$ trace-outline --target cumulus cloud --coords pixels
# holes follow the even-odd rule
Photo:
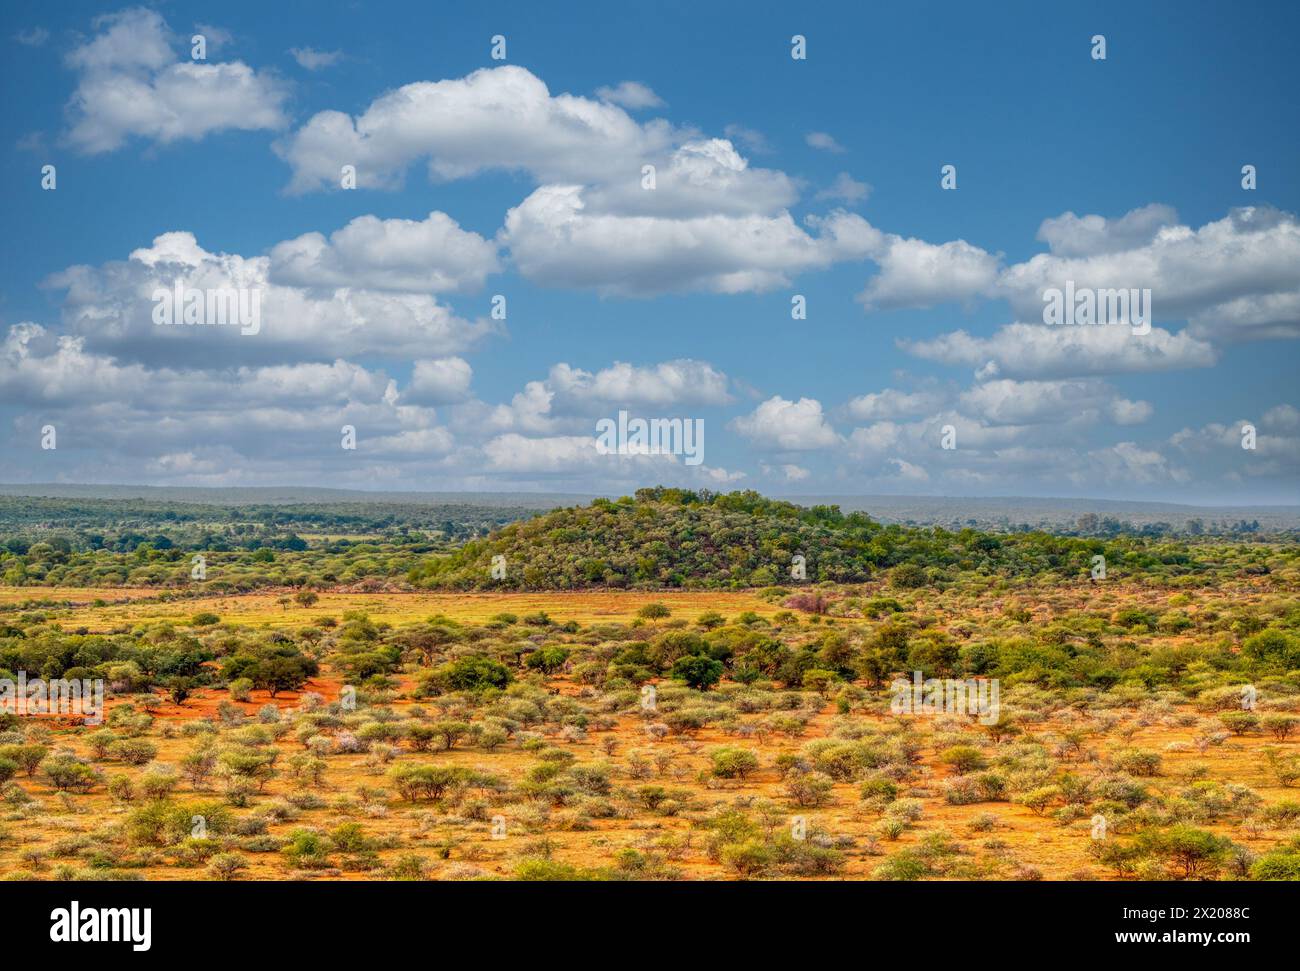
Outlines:
[[[814,236],[795,223],[790,214],[733,216],[717,214],[688,218],[619,215],[588,211],[582,188],[575,186],[544,186],[508,212],[503,237],[521,274],[542,285],[594,289],[602,293],[628,296],[701,289],[721,293],[763,291],[787,285],[798,272],[827,267],[838,260],[862,258],[877,232],[856,214],[836,213],[816,223],[819,234]]]
[[[907,307],[928,307],[939,303],[965,301],[987,294],[997,279],[1000,257],[961,240],[935,244],[914,238],[907,239],[891,235],[884,240],[883,245],[872,257],[879,265],[879,271],[858,299],[868,309],[891,309]]]
[[[476,401],[458,409],[452,421],[459,426],[500,431],[512,430],[545,435],[590,428],[593,416],[612,417],[619,409],[630,410],[640,417],[671,417],[685,408],[730,404],[727,376],[706,362],[680,359],[641,368],[619,361],[592,373],[562,362],[553,366],[545,379],[531,381],[507,403],[490,406]]]
[[[46,280],[47,287],[66,290],[61,317],[70,334],[84,336],[87,347],[134,360],[221,368],[233,362],[318,360],[369,353],[420,358],[465,350],[495,330],[491,320],[464,321],[430,295],[343,287],[307,288],[277,284],[270,279],[271,258],[206,251],[189,232],[172,232],[157,237],[151,246],[133,250],[128,260],[111,262],[98,267],[74,266]],[[258,299],[260,326],[254,335],[232,326],[161,326],[153,322],[156,290],[173,291],[177,285],[190,292],[242,291]]]
[[[1289,494],[1294,495],[1294,484],[1300,473],[1300,410],[1289,404],[1280,404],[1265,410],[1256,427],[1254,449],[1243,448],[1243,429],[1254,422],[1245,417],[1234,421],[1210,422],[1198,428],[1184,428],[1172,435],[1168,444],[1179,458],[1193,467],[1197,476],[1208,480],[1219,477],[1237,482],[1266,478],[1280,480]]]
[[[925,482],[929,480],[930,476],[924,468],[895,456],[886,462],[893,467],[895,477],[905,482]]]
[[[933,412],[943,405],[946,396],[934,391],[907,392],[895,389],[886,389],[853,398],[844,408],[850,418],[860,421],[870,421],[915,416]]]
[[[171,34],[160,14],[150,10],[135,8],[96,18],[97,36],[67,54],[66,62],[80,77],[67,109],[72,123],[66,137],[77,149],[93,155],[118,149],[129,137],[138,136],[160,144],[201,139],[211,133],[229,129],[250,130],[283,128],[287,120],[282,107],[288,92],[278,80],[239,61],[213,63],[178,60],[173,52]]]
[[[1188,333],[1195,339],[1219,342],[1280,337],[1300,337],[1300,223],[1294,215],[1266,207],[1235,208],[1227,216],[1196,229],[1181,224],[1173,225],[1173,210],[1157,206],[1133,211],[1112,224],[1097,216],[1079,219],[1071,214],[1045,222],[1043,234],[1054,250],[1007,268],[998,280],[997,291],[1008,299],[1021,319],[1041,319],[1044,289],[1062,288],[1071,280],[1077,288],[1151,289],[1155,317],[1160,320],[1188,320]]]
[[[58,429],[60,450],[49,457],[77,481],[128,481],[146,475],[155,481],[202,485],[316,482],[395,488],[433,480],[466,487],[531,487],[539,484],[656,481],[722,486],[741,480],[745,473],[714,466],[685,466],[678,455],[601,455],[591,418],[550,416],[550,403],[598,413],[607,394],[662,404],[672,397],[721,399],[726,379],[701,362],[678,361],[640,369],[617,364],[590,373],[559,364],[552,371],[560,390],[550,391],[544,382],[531,382],[510,405],[522,416],[531,406],[534,419],[501,429],[488,420],[442,420],[431,405],[464,401],[473,373],[468,363],[457,357],[416,360],[406,387],[380,370],[345,361],[210,368],[158,366],[119,361],[88,349],[84,338],[54,335],[36,323],[12,326],[0,346],[0,399],[23,409],[10,429],[18,440],[38,441],[40,424],[52,421]],[[480,419],[494,407],[470,400],[450,407]],[[355,428],[356,451],[340,449],[343,426]],[[690,375],[712,388],[682,387]]]
[[[985,376],[1036,377],[1040,378],[1146,372],[1209,367],[1217,363],[1218,353],[1214,346],[1183,331],[1175,334],[1154,326],[1148,334],[1137,336],[1129,326],[1055,327],[1039,324],[1014,323],[1002,327],[989,337],[979,337],[962,330],[921,341],[899,340],[898,345],[912,355],[939,363],[979,368]]]
[[[797,402],[774,396],[758,405],[752,413],[733,419],[730,427],[752,441],[757,447],[778,451],[806,451],[830,448],[841,443],[841,438],[833,429],[823,414],[821,403],[815,399],[801,398]]]
[[[573,475],[585,469],[590,469],[607,460],[609,464],[624,462],[642,463],[648,460],[673,461],[676,457],[667,455],[654,456],[634,454],[600,454],[594,435],[555,436],[532,438],[515,433],[506,433],[492,439],[485,444],[483,450],[491,468],[500,471]]]
[[[1124,327],[1043,328],[1024,322],[1007,325],[990,337],[974,337],[960,330],[929,341],[900,342],[908,351],[933,360],[978,366],[985,375],[1054,377],[1077,374],[1148,371],[1211,366],[1217,362],[1221,345],[1236,341],[1300,337],[1300,223],[1294,215],[1263,206],[1238,209],[1197,229],[1181,224],[1171,206],[1152,204],[1113,218],[1069,212],[1042,222],[1037,237],[1048,244],[1049,252],[1003,268],[998,257],[963,241],[936,244],[889,235],[871,256],[881,267],[859,298],[867,309],[928,306],[983,297],[1007,299],[1022,321],[1041,321],[1046,290],[1151,290],[1150,303],[1157,321],[1187,321],[1182,330],[1155,328],[1147,335],[1133,335]]]
[[[356,118],[336,111],[320,112],[276,147],[293,171],[290,192],[337,187],[342,164],[353,164],[362,187],[389,188],[400,184],[412,163],[423,161],[432,180],[461,179],[494,169],[521,172],[538,184],[531,193],[508,212],[498,240],[525,276],[544,285],[594,289],[602,294],[628,296],[699,290],[723,293],[762,291],[789,284],[799,272],[824,268],[837,261],[862,259],[879,246],[881,234],[859,217],[838,211],[796,222],[789,209],[799,198],[798,182],[783,172],[752,166],[729,138],[704,138],[697,131],[658,120],[641,124],[623,106],[648,104],[652,92],[630,82],[599,92],[600,100],[550,92],[542,80],[523,68],[510,65],[476,71],[464,78],[408,84],[375,100]],[[828,198],[860,202],[867,187],[847,177],[836,181]]]
[[[1288,404],[1280,404],[1267,410],[1262,417],[1261,422],[1264,426],[1282,431],[1300,431],[1300,409]]]
[[[464,400],[469,394],[473,371],[468,362],[457,356],[432,360],[421,360],[414,362],[411,381],[401,399],[406,402],[429,405],[445,404]]]
[[[1148,402],[1122,399],[1108,383],[1095,379],[1047,381],[1043,380],[1019,381],[1001,378],[976,385],[959,395],[959,406],[966,412],[999,424],[1034,424],[1082,419],[1089,420],[1105,415],[1118,424],[1137,424],[1150,417],[1153,408]]]
[[[557,410],[582,410],[585,406],[612,407],[672,407],[688,405],[726,405],[732,400],[727,390],[728,377],[707,363],[689,359],[679,359],[647,367],[637,367],[621,361],[593,373],[560,362],[551,369],[547,384],[556,397]]]
[[[124,363],[89,350],[83,338],[52,335],[38,324],[26,323],[12,327],[0,348],[0,398],[28,409],[14,421],[17,435],[35,434],[35,427],[48,420],[58,428],[60,461],[84,460],[81,481],[101,481],[104,474],[131,481],[146,467],[157,476],[176,482],[240,482],[246,469],[257,467],[259,475],[291,472],[296,479],[310,481],[345,453],[340,447],[340,429],[347,423],[357,428],[357,453],[376,455],[405,441],[450,445],[449,433],[438,425],[434,410],[403,404],[395,381],[382,372],[345,361],[238,367],[216,370]]]
[[[641,164],[671,147],[675,132],[665,123],[639,124],[616,104],[565,94],[552,96],[545,83],[523,67],[509,65],[478,70],[463,78],[410,83],[381,96],[356,117],[335,110],[319,112],[280,144],[278,151],[294,170],[289,190],[299,192],[338,186],[340,166],[355,164],[360,187],[390,187],[400,183],[407,167],[423,159],[431,178],[442,180],[462,178],[487,170],[525,171],[541,182],[585,182],[617,174],[639,181]]]
[[[380,219],[372,215],[360,216],[327,237],[316,231],[276,245],[270,252],[270,277],[276,283],[306,287],[355,287],[378,290],[445,292],[478,290],[487,276],[500,270],[496,245],[473,232],[462,230],[455,220],[436,210],[423,220]]]
[[[1093,214],[1080,217],[1072,212],[1044,220],[1040,227],[1036,238],[1047,243],[1052,253],[1061,257],[1083,257],[1124,251],[1149,244],[1164,227],[1177,225],[1177,212],[1171,207],[1160,204],[1152,204],[1131,211],[1116,220]]]
[[[1079,484],[1100,481],[1117,484],[1162,484],[1172,482],[1185,482],[1190,479],[1187,471],[1171,463],[1167,456],[1157,450],[1143,447],[1133,442],[1126,441],[1088,452],[1086,458],[1069,476]]]

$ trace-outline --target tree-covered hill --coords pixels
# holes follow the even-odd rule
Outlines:
[[[1105,555],[1109,571],[1192,573],[1210,570],[1217,564],[1179,542],[1124,537],[1111,540],[1060,537],[1042,533],[995,535],[973,530],[884,526],[863,512],[845,514],[836,506],[801,507],[750,491],[725,494],[654,487],[615,501],[600,499],[587,506],[569,507],[502,527],[483,540],[471,541],[448,557],[428,558],[407,576],[415,586],[454,589],[710,588],[762,586],[792,582],[791,565],[796,553],[805,557],[807,582],[861,582],[897,566],[896,584],[919,586],[971,571],[1015,576],[1048,575],[1087,577],[1094,554]],[[505,578],[493,578],[494,557],[504,557],[504,568]]]

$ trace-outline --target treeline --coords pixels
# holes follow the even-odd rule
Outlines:
[[[20,554],[37,541],[61,544],[74,551],[106,550],[131,553],[140,545],[191,550],[220,549],[295,548],[297,532],[347,536],[382,536],[399,539],[414,533],[460,543],[518,519],[537,514],[538,509],[479,506],[464,504],[429,505],[381,502],[227,505],[139,500],[103,500],[0,496],[0,539],[7,550]]]
[[[1148,537],[1179,536],[1190,537],[1212,536],[1230,538],[1250,538],[1261,534],[1274,535],[1263,529],[1258,520],[1218,520],[1207,523],[1202,518],[1192,518],[1179,525],[1162,521],[1139,524],[1109,516],[1102,517],[1089,513],[1081,516],[1076,520],[1074,534],[1085,536],[1117,536],[1127,534]],[[1299,535],[1295,529],[1275,532],[1278,536],[1294,538]]]
[[[504,507],[367,503],[232,506],[138,500],[83,500],[0,496],[0,583],[15,586],[159,586],[235,593],[270,586],[328,586],[365,581],[398,582],[424,556],[443,553],[535,510]],[[196,553],[204,557],[206,578],[197,582],[191,573]]]
[[[501,525],[518,510],[463,508],[462,515],[492,517],[445,522],[431,532],[400,525],[375,534],[325,535],[252,522],[192,523],[146,531],[124,523],[112,531],[50,530],[33,539],[27,534],[0,534],[0,583],[12,586],[147,586],[198,593],[242,592],[269,587],[391,589],[411,587],[435,589],[569,590],[598,588],[657,589],[739,589],[787,583],[862,583],[888,574],[894,587],[943,587],[969,575],[1035,579],[1087,579],[1102,564],[1106,576],[1196,580],[1268,573],[1277,566],[1294,562],[1300,548],[1291,541],[1230,541],[1204,535],[1196,540],[1154,536],[1065,536],[1042,532],[1008,533],[882,524],[864,512],[845,513],[833,505],[803,507],[750,492],[718,493],[654,487],[617,500],[602,499]],[[389,514],[380,509],[352,524],[352,528],[376,528]]]

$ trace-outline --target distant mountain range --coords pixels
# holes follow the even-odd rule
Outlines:
[[[1008,529],[1023,526],[1048,528],[1076,524],[1080,517],[1090,515],[1102,520],[1109,518],[1139,526],[1163,522],[1179,530],[1194,519],[1208,525],[1218,522],[1257,522],[1264,531],[1300,529],[1300,505],[1199,506],[1174,503],[1080,498],[1004,497],[944,497],[888,495],[776,495],[801,506],[838,505],[844,512],[863,511],[884,523]],[[153,501],[229,505],[339,503],[430,505],[464,504],[492,508],[549,509],[586,504],[599,496],[593,494],[481,492],[388,492],[294,486],[217,488],[169,486],[61,484],[0,484],[0,495],[76,499],[140,499]]]

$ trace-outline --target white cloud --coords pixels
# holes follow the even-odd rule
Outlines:
[[[1166,456],[1154,449],[1144,448],[1134,442],[1121,442],[1114,445],[1088,452],[1085,460],[1070,476],[1080,484],[1099,481],[1120,484],[1156,484],[1188,481],[1189,476],[1185,470],[1171,464]]]
[[[610,408],[654,407],[667,408],[685,405],[726,405],[732,400],[728,392],[726,375],[704,362],[687,359],[681,359],[640,368],[621,361],[594,373],[575,368],[565,363],[556,364],[551,370],[546,386],[555,394],[557,410],[589,410],[591,406]]]
[[[816,149],[838,154],[844,152],[845,150],[832,135],[824,132],[810,132],[805,136],[805,140],[808,145]]]
[[[1142,423],[1148,420],[1154,412],[1154,408],[1148,401],[1136,401],[1116,398],[1107,405],[1109,417],[1118,425],[1133,425]]]
[[[601,99],[633,110],[664,106],[665,102],[648,86],[634,81],[624,81],[616,86],[604,86],[597,89],[596,93]]]
[[[1300,409],[1288,404],[1280,404],[1266,411],[1262,417],[1261,422],[1264,426],[1282,431],[1300,431]]]
[[[1300,411],[1290,404],[1282,404],[1266,410],[1256,430],[1254,449],[1243,449],[1243,428],[1250,423],[1247,418],[1228,422],[1211,422],[1197,429],[1185,428],[1170,437],[1169,445],[1183,461],[1193,464],[1196,478],[1203,481],[1218,477],[1238,482],[1248,479],[1274,478],[1283,486],[1285,495],[1294,496],[1296,479],[1300,474]]]
[[[946,302],[965,301],[986,294],[996,281],[1001,258],[962,240],[936,244],[913,238],[909,239],[890,235],[873,257],[881,269],[858,298],[867,309],[890,309],[906,307],[927,307]]]
[[[518,472],[574,473],[594,464],[600,459],[639,459],[645,456],[602,455],[598,452],[594,435],[580,436],[555,436],[540,438],[529,438],[516,433],[506,433],[486,442],[483,451],[493,469]]]
[[[894,468],[896,477],[905,482],[923,482],[928,481],[930,477],[924,468],[897,457],[887,460]]]
[[[1024,424],[1057,423],[1078,419],[1093,421],[1104,414],[1119,424],[1135,424],[1146,420],[1152,412],[1151,404],[1141,401],[1132,401],[1118,397],[1114,389],[1104,381],[1093,379],[1046,381],[1042,380],[1020,381],[1001,379],[975,385],[960,395],[959,402],[965,412],[998,424]]]
[[[1141,337],[1125,326],[1055,327],[1039,324],[1015,323],[1001,327],[991,337],[976,337],[961,329],[930,340],[897,342],[911,355],[945,364],[977,367],[986,375],[1045,378],[1118,373],[1134,373],[1214,366],[1219,355],[1210,343],[1193,338],[1185,331],[1174,334],[1156,327]]]
[[[789,285],[797,274],[843,260],[860,260],[880,249],[883,236],[860,217],[840,212],[805,217],[816,236],[794,221],[789,210],[799,199],[799,182],[781,171],[753,167],[729,139],[703,137],[698,131],[659,120],[639,124],[616,102],[647,104],[652,93],[629,82],[600,92],[603,101],[552,92],[525,68],[510,65],[476,71],[464,78],[408,84],[375,100],[356,118],[336,111],[320,112],[276,146],[293,171],[290,192],[338,187],[340,167],[354,164],[361,187],[390,188],[401,184],[410,165],[423,160],[432,180],[460,179],[493,170],[519,171],[538,184],[529,196],[509,211],[498,239],[525,277],[545,285],[593,289],[604,295],[634,296],[668,292],[758,292]],[[843,174],[824,197],[859,203],[870,188]],[[747,130],[731,126],[728,130],[758,148],[762,143]],[[653,188],[644,180],[643,167],[653,166]]]
[[[826,420],[820,402],[814,399],[802,398],[795,402],[776,395],[758,405],[751,414],[734,418],[730,426],[759,447],[779,451],[802,451],[832,448],[843,441]]]
[[[471,366],[459,356],[429,360],[419,360],[414,363],[412,377],[407,392],[401,397],[404,402],[431,405],[462,401],[468,396],[473,373]]]
[[[101,33],[67,55],[67,64],[81,76],[67,108],[73,122],[67,139],[81,151],[92,154],[116,150],[130,137],[138,136],[163,144],[184,140],[198,140],[213,132],[231,129],[249,130],[282,128],[286,121],[282,108],[287,92],[278,80],[241,62],[209,63],[175,59],[171,44],[171,36],[161,16],[153,11],[136,8],[98,18],[94,23]]]
[[[464,230],[446,214],[434,210],[425,220],[379,219],[372,215],[357,217],[327,238],[317,231],[278,244],[270,250],[270,278],[277,283],[307,287],[351,287],[418,292],[473,291],[482,287],[486,276],[500,270],[495,244],[472,232]]]
[[[1044,220],[1036,238],[1047,243],[1052,253],[1061,257],[1078,257],[1126,251],[1150,243],[1161,229],[1177,224],[1177,212],[1171,207],[1160,204],[1153,204],[1131,211],[1116,220],[1097,215],[1078,216],[1072,212]]]
[[[542,285],[595,289],[603,294],[636,295],[701,289],[719,293],[760,292],[788,285],[800,271],[827,267],[837,260],[862,258],[869,239],[879,235],[859,216],[838,212],[818,222],[819,236],[810,236],[784,211],[774,216],[709,215],[692,218],[661,218],[653,216],[624,216],[588,211],[582,188],[575,186],[544,186],[508,212],[503,237],[521,274]]]
[[[1044,290],[1073,282],[1076,288],[1114,289],[1151,289],[1155,317],[1160,320],[1188,320],[1190,337],[1218,342],[1279,337],[1300,337],[1300,223],[1294,215],[1265,207],[1234,209],[1224,218],[1194,229],[1184,225],[1167,225],[1173,213],[1159,206],[1133,211],[1115,223],[1090,226],[1070,214],[1043,224],[1054,251],[1006,268],[998,282],[997,292],[1006,296],[1021,319],[1041,319]],[[1155,230],[1148,242],[1138,242]]]
[[[342,51],[324,51],[307,47],[297,48],[290,48],[289,53],[300,66],[309,71],[317,71],[332,66],[340,61],[343,56]]]
[[[450,432],[437,424],[433,409],[403,405],[395,382],[382,372],[344,361],[205,370],[125,364],[88,350],[82,338],[52,336],[38,325],[27,323],[12,327],[0,349],[0,399],[28,408],[15,419],[16,434],[26,438],[47,420],[58,428],[60,456],[50,458],[67,461],[83,456],[81,481],[102,481],[101,476],[116,473],[120,481],[137,479],[141,468],[170,481],[233,481],[253,467],[273,477],[285,472],[319,482],[321,471],[341,462],[354,469],[356,455],[373,456],[387,451],[446,450],[451,444]],[[347,423],[357,428],[357,454],[340,450],[340,428]]]
[[[356,118],[335,110],[317,113],[277,148],[293,170],[291,192],[338,187],[340,166],[354,164],[362,187],[389,187],[399,184],[408,165],[425,159],[431,177],[442,180],[462,178],[487,170],[525,171],[541,182],[586,182],[607,176],[639,181],[641,163],[670,149],[675,133],[666,123],[637,124],[622,108],[609,103],[566,94],[552,96],[544,82],[522,67],[510,65],[477,70],[464,78],[410,83],[381,96]]]
[[[850,418],[861,421],[870,421],[920,415],[933,412],[943,405],[945,395],[930,391],[906,392],[895,389],[884,390],[856,397],[847,403],[845,410]]]
[[[228,366],[231,362],[320,360],[369,352],[414,359],[463,351],[496,330],[491,320],[465,321],[426,293],[403,293],[343,287],[317,289],[278,285],[269,279],[271,259],[205,251],[190,232],[173,232],[157,237],[151,246],[135,250],[127,261],[107,263],[99,267],[75,266],[50,277],[45,286],[67,290],[62,309],[63,324],[72,333],[85,337],[87,347],[134,360],[187,364],[207,368]],[[178,281],[188,290],[243,290],[260,299],[260,331],[247,335],[232,326],[158,326],[153,320],[155,290],[172,290]]]
[[[670,417],[687,407],[724,405],[731,402],[726,375],[704,362],[682,358],[643,368],[620,362],[591,373],[562,362],[552,366],[546,379],[531,381],[507,403],[490,406],[475,401],[458,408],[452,422],[459,426],[497,431],[516,431],[545,435],[591,428],[593,416],[611,417],[622,408],[642,417]]]

